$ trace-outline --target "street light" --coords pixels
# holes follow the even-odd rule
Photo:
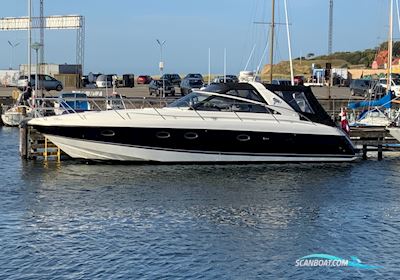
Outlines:
[[[165,79],[163,77],[164,62],[163,61],[163,47],[166,42],[166,40],[165,40],[161,42],[161,41],[157,39],[158,40],[156,40],[159,45],[160,49],[160,60],[159,65],[160,73],[162,80],[163,86],[163,90],[162,94],[164,98],[165,95]]]
[[[20,43],[21,42],[15,43],[13,44],[12,42],[8,41],[8,43],[11,47],[12,48],[11,53],[11,60],[9,69],[11,70],[14,68],[12,68],[14,56],[14,51],[15,47],[17,47]]]
[[[42,44],[36,42],[32,44],[31,47],[33,49],[36,51],[36,62],[35,79],[35,91],[32,98],[33,98],[33,104],[35,104],[34,101],[36,99],[34,99],[38,89],[38,72],[39,66],[38,68],[39,61],[39,57],[38,52],[39,50],[42,46]],[[28,81],[30,81],[30,77],[29,76]],[[43,96],[42,97],[43,99]]]

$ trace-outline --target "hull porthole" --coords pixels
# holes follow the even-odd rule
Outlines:
[[[105,137],[111,137],[115,136],[115,132],[111,130],[103,130],[105,131],[101,131],[101,135]]]
[[[163,131],[158,132],[156,133],[156,137],[160,139],[166,139],[171,137],[169,136],[171,136],[169,132]]]
[[[241,134],[236,137],[238,141],[242,142],[246,142],[250,140],[250,136],[245,134]]]
[[[189,140],[193,140],[198,138],[198,134],[193,132],[188,132],[184,134],[184,138]]]

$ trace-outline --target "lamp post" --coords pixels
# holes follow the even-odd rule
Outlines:
[[[11,47],[12,48],[11,53],[11,58],[10,65],[9,69],[12,70],[14,57],[14,49],[21,43],[17,42],[19,43],[15,43],[13,44],[12,42],[8,41],[8,43]]]
[[[161,41],[157,39],[158,40],[156,40],[160,48],[160,60],[159,64],[160,74],[162,78],[163,88],[163,93],[162,91],[163,98],[165,95],[165,79],[163,77],[164,62],[163,61],[163,47],[166,42],[166,40],[165,40],[161,42]]]
[[[39,61],[39,57],[38,52],[39,50],[42,46],[42,44],[36,42],[31,45],[32,49],[34,49],[36,53],[36,62],[35,79],[35,91],[33,95],[33,101],[35,100],[34,98],[37,92],[38,88],[38,72],[39,66],[38,68]],[[28,81],[30,80],[28,77]],[[43,99],[43,96],[42,97]]]

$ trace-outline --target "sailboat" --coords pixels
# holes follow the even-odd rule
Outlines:
[[[363,110],[349,126],[371,126],[386,127],[393,124],[393,111],[391,110],[392,104],[396,99],[392,91],[392,71],[393,49],[393,0],[389,0],[390,4],[389,15],[389,29],[388,52],[388,60],[387,83],[386,87],[387,91],[386,95],[381,98],[377,100],[370,100],[358,102],[350,102],[348,105],[349,108],[354,110],[360,108],[368,108]],[[375,88],[370,88],[371,94],[374,90],[378,90]]]
[[[27,117],[31,117],[32,115],[32,108],[22,104],[16,104],[1,115],[1,119],[6,126],[19,126],[22,121]]]
[[[17,100],[16,104],[7,110],[1,115],[1,119],[6,126],[19,126],[23,119],[27,117],[32,117],[33,113],[32,107],[26,105],[35,105],[33,104],[29,104],[24,96],[25,92],[20,94]],[[31,75],[31,59],[32,37],[32,0],[28,0],[28,47],[27,45],[28,51],[28,71],[27,76],[30,77]],[[28,91],[28,85],[29,87],[28,80],[26,85],[26,91]],[[37,93],[33,92],[33,96]]]

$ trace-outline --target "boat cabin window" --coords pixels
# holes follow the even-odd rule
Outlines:
[[[311,107],[304,93],[304,92],[281,91],[280,91],[276,91],[275,93],[285,100],[288,103],[298,112],[306,113],[310,113],[314,114],[314,112]]]
[[[197,92],[191,92],[191,93],[179,99],[168,105],[168,107],[191,107],[204,100],[211,96],[203,93]]]
[[[278,113],[259,104],[255,104],[248,102],[217,96],[211,96],[203,101],[197,104],[193,107],[195,110],[202,111],[211,111],[234,112],[241,112],[262,113]]]
[[[239,90],[233,89],[225,93],[225,94],[239,97],[247,99],[249,99],[260,102],[265,102],[259,94],[259,93],[253,90],[243,89]]]

